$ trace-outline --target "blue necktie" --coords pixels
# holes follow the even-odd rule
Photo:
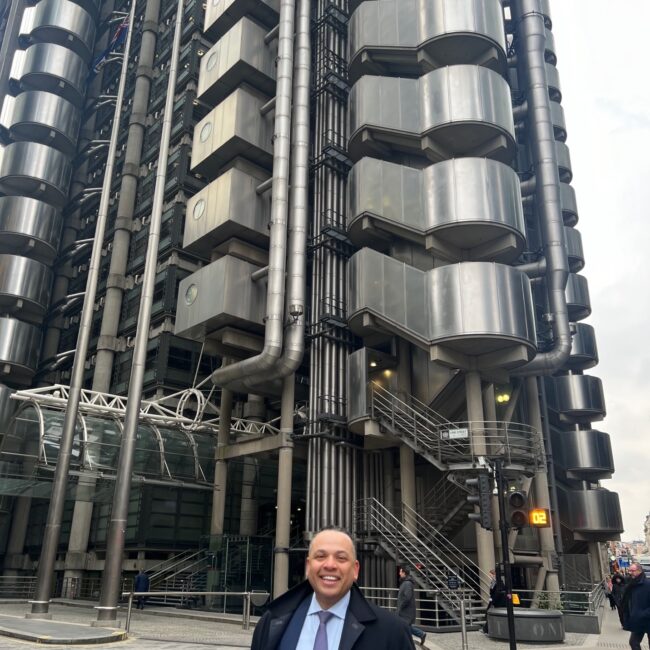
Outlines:
[[[326,627],[328,620],[334,615],[331,612],[322,610],[317,613],[320,621],[315,640],[313,650],[328,650],[328,640]]]

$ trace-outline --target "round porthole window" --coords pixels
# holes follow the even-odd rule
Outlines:
[[[215,66],[217,62],[218,56],[216,52],[214,52],[208,57],[207,64],[206,63],[208,71],[212,70]]]
[[[185,302],[188,306],[194,303],[198,295],[198,288],[196,284],[191,284],[187,289],[185,293]]]
[[[204,124],[200,132],[200,141],[202,142],[206,142],[210,135],[212,130],[212,126],[211,122],[207,122],[209,123]]]
[[[206,203],[204,199],[200,199],[194,206],[192,213],[193,219],[197,220],[201,219],[205,212],[205,207]]]

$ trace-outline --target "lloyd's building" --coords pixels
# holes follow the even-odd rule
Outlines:
[[[361,584],[380,593],[396,586],[396,565],[409,565],[428,602],[428,622],[440,626],[458,621],[445,593],[448,573],[461,575],[477,609],[504,550],[499,536],[472,520],[473,479],[500,471],[505,491],[548,511],[550,526],[512,528],[507,543],[514,585],[530,594],[591,588],[606,571],[599,544],[623,532],[618,496],[602,483],[614,473],[610,435],[593,427],[606,413],[594,329],[584,322],[591,310],[579,224],[579,203],[574,190],[550,0],[17,0],[4,2],[0,59],[0,564],[4,589],[29,591],[36,611],[46,611],[50,596],[101,599],[107,619],[113,616],[121,581],[144,567],[160,588],[223,591],[262,589],[278,594],[301,579],[307,541],[324,525],[339,525],[353,532],[362,562]],[[496,490],[480,508],[497,519]]]

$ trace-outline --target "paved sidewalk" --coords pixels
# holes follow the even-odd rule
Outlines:
[[[133,614],[129,640],[115,643],[71,646],[80,650],[94,648],[140,650],[230,650],[238,648],[250,648],[252,633],[241,628],[241,617],[218,613],[150,607],[142,611],[135,610]],[[540,650],[547,648],[566,650],[627,650],[629,634],[620,629],[617,614],[608,610],[604,613],[603,628],[600,635],[591,635],[568,633],[564,644],[543,644],[517,643],[519,650]],[[50,608],[54,621],[70,623],[88,627],[96,615],[91,603],[72,602],[68,605],[57,602],[52,604]],[[461,633],[435,634],[428,633],[425,647],[431,650],[462,650]],[[470,650],[509,650],[508,642],[492,640],[479,632],[469,632],[468,643]],[[35,621],[22,618],[29,610],[29,604],[0,602],[0,618],[8,616],[19,617],[29,625]],[[23,650],[36,645],[27,642],[0,636],[0,650]],[[50,650],[63,650],[71,645],[49,645]],[[125,614],[121,614],[119,618],[123,628]],[[648,649],[646,640],[642,647]]]

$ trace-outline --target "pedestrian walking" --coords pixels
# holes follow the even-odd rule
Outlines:
[[[613,576],[612,581],[611,596],[618,614],[621,626],[623,626],[623,612],[622,605],[623,595],[626,584],[625,578],[619,573],[617,573]]]
[[[150,582],[148,576],[142,568],[134,579],[134,592],[149,592]],[[137,609],[143,609],[146,601],[146,596],[137,596]]]
[[[415,585],[408,568],[402,567],[399,571],[400,584],[397,599],[397,615],[408,624],[412,635],[420,639],[420,645],[424,645],[426,638],[426,632],[414,624],[416,617]]]
[[[629,644],[632,650],[641,650],[641,643],[646,633],[650,639],[650,580],[647,580],[641,565],[635,562],[630,565],[628,572],[630,577],[624,591],[622,600],[623,618],[623,628],[630,632]]]

